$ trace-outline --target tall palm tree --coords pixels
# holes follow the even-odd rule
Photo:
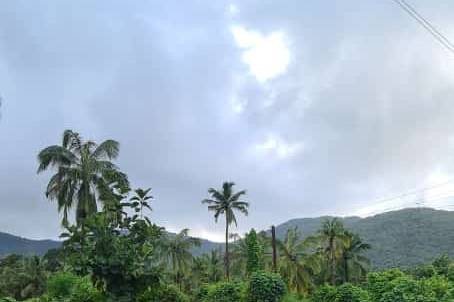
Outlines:
[[[287,230],[286,236],[283,241],[276,241],[280,252],[280,271],[282,275],[286,280],[289,288],[293,291],[300,293],[306,293],[313,287],[313,276],[320,271],[320,261],[317,254],[308,253],[309,248],[312,243],[310,240],[303,241],[296,227]]]
[[[42,149],[38,156],[39,165],[38,170],[38,174],[53,167],[57,172],[51,177],[46,190],[46,196],[52,200],[57,200],[58,208],[59,212],[63,212],[63,225],[68,225],[68,215],[71,208],[76,207],[76,220],[78,224],[90,215],[97,212],[97,202],[107,198],[113,194],[112,189],[113,185],[124,188],[129,187],[127,178],[125,174],[120,172],[112,162],[119,155],[119,143],[113,140],[107,140],[98,145],[92,141],[84,141],[78,133],[71,130],[65,130],[63,136],[62,145],[55,145]]]
[[[225,273],[227,281],[230,277],[229,270],[229,226],[233,224],[237,227],[237,222],[235,214],[235,209],[248,216],[248,211],[249,203],[244,201],[240,200],[241,196],[245,195],[247,191],[243,190],[236,192],[233,191],[234,182],[224,182],[221,190],[217,190],[213,188],[209,189],[210,198],[204,199],[201,203],[208,204],[208,210],[214,212],[215,221],[217,224],[219,216],[224,215],[225,217]]]
[[[173,273],[175,282],[177,284],[181,287],[181,283],[183,275],[188,269],[190,266],[193,258],[191,250],[194,246],[200,246],[200,240],[189,236],[189,229],[184,229],[175,235],[166,235],[162,243],[161,248],[161,258],[164,264],[170,267]]]
[[[154,197],[148,194],[151,190],[151,188],[145,189],[146,190],[139,188],[135,190],[134,191],[135,195],[129,200],[133,203],[133,206],[137,206],[135,210],[140,212],[140,218],[143,218],[143,211],[145,208],[151,211],[152,211],[152,209],[149,203],[153,198]]]
[[[321,244],[322,252],[325,256],[328,262],[328,268],[330,283],[335,286],[336,280],[336,269],[338,261],[342,253],[343,248],[346,243],[347,239],[345,235],[345,229],[342,222],[336,218],[325,220],[322,227],[317,236]]]
[[[364,256],[364,252],[370,249],[372,247],[368,244],[363,242],[359,236],[348,231],[345,231],[346,241],[342,254],[343,268],[344,278],[344,282],[350,282],[353,280],[357,281],[362,278],[367,274],[367,270],[369,266],[370,262],[368,258]]]

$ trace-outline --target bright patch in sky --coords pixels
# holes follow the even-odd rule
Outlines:
[[[290,52],[286,44],[284,33],[280,31],[273,32],[268,35],[263,35],[256,31],[246,29],[240,26],[232,26],[231,31],[238,46],[243,49],[242,61],[249,66],[250,73],[254,75],[259,82],[264,82],[274,78],[282,74],[286,71],[290,61]]]
[[[239,9],[238,8],[235,4],[231,3],[233,4],[229,4],[228,8],[228,12],[232,15],[235,15],[239,13]]]
[[[247,100],[245,99],[241,99],[233,98],[231,102],[231,107],[233,111],[234,112],[238,114],[242,113],[244,111],[247,104]]]
[[[425,206],[437,208],[445,208],[446,206],[450,206],[452,199],[454,196],[454,183],[453,179],[446,174],[439,170],[438,170],[431,174],[430,174],[427,180],[427,185],[428,189],[424,192],[423,205]]]
[[[287,158],[296,154],[301,151],[302,151],[303,147],[303,143],[287,143],[281,138],[274,135],[270,135],[264,142],[256,145],[256,149],[261,153],[270,154],[275,154],[278,158],[282,159]]]

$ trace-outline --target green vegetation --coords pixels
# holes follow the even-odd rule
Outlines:
[[[441,256],[431,263],[408,268],[372,271],[367,255],[374,247],[338,219],[325,219],[311,236],[303,236],[297,227],[290,227],[277,243],[277,263],[273,263],[271,238],[264,232],[257,232],[253,229],[242,238],[229,233],[229,227],[236,222],[235,210],[247,215],[249,203],[240,199],[246,195],[245,191],[233,192],[234,183],[225,181],[221,190],[209,189],[209,199],[202,200],[214,214],[215,222],[221,216],[225,216],[226,243],[224,253],[214,250],[207,254],[194,256],[193,249],[200,245],[200,241],[189,236],[189,229],[184,229],[177,234],[170,234],[150,219],[153,199],[150,189],[131,189],[127,176],[112,162],[119,154],[118,142],[109,140],[99,145],[90,141],[85,142],[74,131],[65,131],[62,146],[50,146],[39,153],[39,171],[55,168],[56,172],[51,178],[45,195],[57,201],[57,210],[63,213],[63,225],[65,229],[61,236],[64,240],[62,248],[51,250],[43,257],[10,255],[0,260],[0,302],[13,301],[47,302],[278,302],[411,302],[454,301],[454,264],[448,256]],[[70,222],[71,215],[75,213],[75,223]],[[235,237],[230,250],[228,240]]]

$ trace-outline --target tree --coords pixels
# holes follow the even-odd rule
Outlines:
[[[221,280],[222,276],[222,263],[221,252],[220,252],[216,250],[212,250],[210,254],[206,255],[204,255],[205,260],[207,264],[207,272],[208,280],[211,282],[217,282]]]
[[[151,211],[153,210],[149,204],[149,203],[153,198],[153,196],[147,194],[151,191],[151,188],[145,189],[146,190],[139,188],[135,190],[134,191],[135,195],[129,200],[134,203],[132,204],[138,206],[137,211],[138,212],[140,212],[140,217],[143,218],[143,211],[145,208]]]
[[[134,206],[129,203],[121,203],[121,206],[126,208],[122,213],[121,219],[112,219],[112,215],[105,210],[94,214],[87,218],[83,225],[68,226],[68,232],[60,236],[66,239],[62,245],[67,256],[67,261],[73,271],[83,276],[89,274],[96,287],[103,288],[113,301],[133,301],[148,288],[157,286],[160,282],[162,272],[159,266],[157,252],[162,234],[162,228],[144,219],[139,218],[137,214],[129,216],[128,212],[136,213],[138,206]],[[84,236],[79,235],[84,227]]]
[[[310,240],[304,241],[301,240],[300,235],[296,227],[288,229],[284,241],[276,241],[280,252],[280,270],[281,274],[285,279],[290,290],[300,293],[306,293],[313,287],[313,276],[320,271],[320,262],[317,254],[311,254],[306,252],[312,243]]]
[[[344,236],[345,234],[346,239],[344,247],[342,253],[343,268],[344,282],[350,282],[354,280],[351,279],[356,279],[355,281],[360,281],[358,280],[366,276],[369,263],[369,259],[362,254],[372,247],[368,244],[363,242],[360,237],[356,234],[352,234],[351,232],[345,231]]]
[[[174,276],[175,283],[181,287],[181,283],[183,275],[187,270],[190,266],[193,257],[191,252],[192,246],[200,246],[200,240],[193,238],[188,235],[189,229],[183,229],[181,232],[175,235],[166,235],[164,240],[162,243],[162,258],[163,262],[170,266],[173,272]]]
[[[326,220],[322,225],[322,227],[317,236],[320,242],[322,251],[328,261],[328,271],[330,283],[335,286],[336,280],[336,272],[338,260],[342,254],[343,248],[346,243],[347,239],[345,235],[345,230],[343,225],[341,221],[336,218],[332,218],[334,219]]]
[[[113,140],[106,140],[99,145],[92,141],[84,141],[78,133],[71,130],[66,130],[63,135],[62,146],[55,145],[42,149],[38,156],[39,165],[38,170],[38,174],[50,168],[55,168],[56,172],[51,178],[46,189],[46,196],[52,200],[57,200],[59,212],[63,211],[63,216],[62,225],[68,225],[68,215],[70,210],[74,205],[76,208],[76,219],[79,224],[90,215],[97,212],[97,202],[106,199],[110,199],[112,192],[112,185],[116,184],[125,190],[129,188],[128,181],[126,175],[120,172],[112,160],[116,159],[119,153],[119,143]]]
[[[263,253],[262,247],[259,244],[256,231],[253,228],[247,235],[246,233],[245,241],[247,249],[246,266],[246,273],[248,276],[257,271],[261,269],[261,257]]]
[[[215,221],[217,224],[219,216],[224,215],[225,217],[225,256],[225,272],[226,278],[228,281],[230,276],[229,271],[229,226],[233,224],[237,227],[237,222],[235,214],[235,209],[248,216],[248,211],[249,203],[239,199],[246,194],[245,190],[234,192],[233,190],[234,182],[223,182],[222,190],[218,190],[211,188],[207,191],[210,195],[210,199],[205,199],[201,202],[208,205],[208,210],[214,212]]]

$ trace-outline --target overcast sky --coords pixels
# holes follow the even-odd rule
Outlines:
[[[55,203],[45,200],[44,191],[49,175],[37,175],[37,154],[44,146],[60,143],[63,130],[69,128],[79,132],[86,138],[100,141],[111,137],[121,142],[121,152],[117,163],[129,176],[134,187],[152,187],[155,198],[152,219],[173,231],[186,227],[192,228],[192,234],[215,240],[222,240],[222,224],[215,225],[212,215],[201,202],[209,187],[220,187],[224,180],[236,181],[238,189],[248,189],[247,199],[251,204],[249,218],[240,218],[237,232],[242,233],[252,227],[263,229],[291,218],[324,215],[368,215],[425,201],[424,205],[450,209],[450,194],[454,192],[454,183],[447,183],[454,173],[454,57],[391,0],[233,1],[91,1],[36,1],[0,0],[0,93],[3,98],[0,125],[0,230],[32,238],[56,238],[61,231]],[[454,39],[454,2],[446,0],[430,1],[408,0],[447,36]],[[416,189],[442,184],[428,191],[385,202],[376,201]]]

